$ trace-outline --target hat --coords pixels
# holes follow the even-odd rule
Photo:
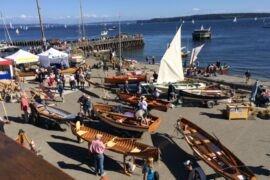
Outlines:
[[[95,138],[97,139],[101,139],[103,135],[101,134],[96,134]]]
[[[184,165],[187,166],[192,165],[192,162],[190,160],[186,160],[188,161],[184,162]]]
[[[140,99],[142,100],[146,100],[146,97],[145,96],[141,96]]]

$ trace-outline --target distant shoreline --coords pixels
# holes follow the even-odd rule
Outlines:
[[[166,22],[176,22],[183,21],[202,20],[221,20],[232,19],[236,17],[239,18],[243,19],[254,18],[268,18],[270,17],[270,13],[225,13],[223,14],[207,14],[199,15],[181,16],[177,17],[161,18],[155,18],[147,20],[138,20],[137,22],[138,24],[145,23]]]

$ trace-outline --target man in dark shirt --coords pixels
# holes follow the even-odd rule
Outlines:
[[[248,84],[251,76],[251,74],[249,70],[248,69],[245,73],[246,80],[246,84]]]
[[[157,82],[158,76],[158,75],[155,70],[153,76],[154,80],[152,81]]]

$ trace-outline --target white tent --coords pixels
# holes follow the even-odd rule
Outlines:
[[[39,57],[33,54],[28,52],[21,49],[19,51],[9,56],[5,57],[5,59],[11,60],[15,62],[15,64],[22,64],[29,63],[38,62]]]
[[[53,48],[50,48],[50,49],[38,55],[39,57],[40,63],[42,67],[48,67],[52,64],[60,64],[66,67],[69,67],[68,56],[68,54],[57,50]]]
[[[184,79],[183,69],[182,65],[181,46],[181,27],[180,27],[171,43],[170,44],[169,48],[166,51],[161,61],[159,71],[157,82],[158,84],[167,83],[172,82],[170,83],[181,81],[185,80]]]

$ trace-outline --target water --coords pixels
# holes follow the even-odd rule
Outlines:
[[[248,68],[251,72],[253,77],[261,79],[266,79],[270,78],[270,67],[269,63],[270,53],[270,29],[262,28],[263,23],[261,19],[254,21],[254,19],[239,19],[237,23],[233,23],[232,20],[200,21],[195,21],[195,25],[190,22],[184,23],[182,29],[182,46],[187,46],[189,50],[203,43],[201,42],[192,42],[192,30],[200,28],[202,24],[205,28],[211,27],[212,35],[212,39],[205,42],[205,45],[198,58],[201,66],[206,66],[211,63],[214,63],[218,60],[231,66],[231,74],[242,76]],[[155,56],[158,63],[165,52],[167,45],[171,40],[180,24],[176,22],[172,23],[146,23],[142,25],[134,23],[124,24],[121,25],[122,32],[126,32],[130,34],[143,34],[145,39],[145,47],[142,49],[136,49],[125,51],[123,54],[125,58],[132,58],[143,62],[146,56]],[[67,40],[73,40],[78,38],[79,36],[78,26],[68,26],[66,29],[63,25],[50,28],[46,28],[45,32],[47,39],[56,38]],[[21,40],[40,39],[40,30],[36,27],[29,27],[29,30],[20,30],[20,34],[16,36],[16,28],[10,31],[11,36],[14,41]],[[99,36],[100,32],[104,29],[104,25],[88,25],[86,28],[87,36],[91,38],[95,38]],[[4,32],[1,28],[0,31],[0,40],[5,40]],[[117,29],[114,31],[109,31],[110,35],[114,35],[118,33]],[[107,28],[114,26],[118,24],[107,25]]]

